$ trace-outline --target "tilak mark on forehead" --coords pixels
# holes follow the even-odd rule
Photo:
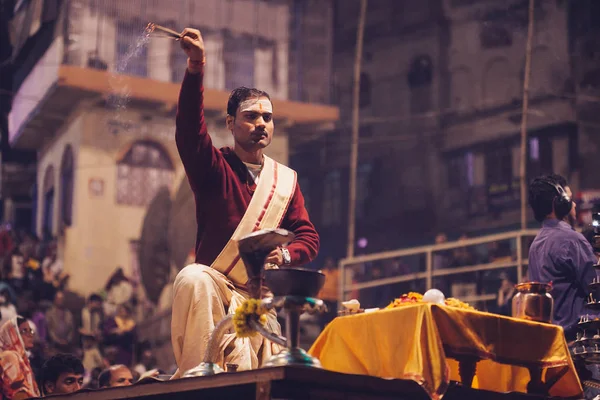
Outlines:
[[[256,111],[254,112],[265,112],[272,113],[272,104],[269,99],[262,98],[260,99],[249,99],[241,102],[239,108],[241,112]]]

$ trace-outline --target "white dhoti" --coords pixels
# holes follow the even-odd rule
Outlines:
[[[235,287],[232,282],[236,282],[240,286],[244,286],[248,281],[248,276],[244,265],[239,255],[237,241],[245,235],[260,229],[273,229],[279,227],[296,188],[296,172],[264,155],[263,169],[255,192],[242,219],[232,236],[211,266],[192,264],[184,268],[176,277],[173,289],[174,296],[171,329],[171,337],[174,354],[178,367],[174,379],[181,377],[186,371],[199,365],[203,360],[210,336],[217,324],[228,314],[233,314],[238,306],[249,297],[247,293]],[[258,368],[272,355],[278,353],[282,347],[269,341],[258,334],[250,338],[237,339],[233,331],[226,334],[219,345],[219,357],[216,361],[222,368],[227,363],[238,364],[238,370],[246,370]],[[281,329],[274,310],[267,314],[266,328],[276,334],[281,334]]]
[[[199,264],[191,264],[184,268],[176,277],[173,289],[174,295],[171,328],[171,340],[178,369],[173,378],[180,378],[185,372],[201,363],[205,354],[210,336],[217,324],[228,314],[233,314],[238,306],[249,297],[247,293],[238,289],[220,272],[208,266]],[[232,328],[220,342],[219,358],[215,361],[222,367],[227,363],[238,364],[238,370],[256,369],[272,355],[278,353],[282,347],[269,341],[258,334],[250,338],[237,338]],[[273,310],[267,316],[266,328],[278,335],[282,332],[276,318],[276,314]]]

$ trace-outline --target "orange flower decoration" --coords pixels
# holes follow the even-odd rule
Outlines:
[[[386,308],[387,309],[396,308],[417,303],[423,302],[423,295],[419,293],[415,292],[409,292],[408,294],[404,294],[400,297],[393,300]],[[445,301],[445,305],[452,307],[460,308],[464,309],[475,310],[475,308],[471,306],[467,303],[461,301],[455,298],[446,298]]]

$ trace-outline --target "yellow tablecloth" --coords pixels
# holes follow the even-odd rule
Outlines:
[[[560,377],[550,390],[552,396],[569,397],[581,394],[582,388],[569,353],[562,328],[555,325],[532,322],[493,314],[425,303],[421,303],[398,308],[335,318],[316,340],[309,352],[320,359],[324,368],[345,373],[370,375],[385,378],[412,379],[420,383],[432,399],[441,398],[451,380],[460,381],[457,361],[449,358],[448,354],[478,357],[483,360],[477,364],[475,387],[501,392],[512,391],[527,392],[526,386],[530,379],[528,367],[539,367],[544,369],[544,379],[549,380]]]

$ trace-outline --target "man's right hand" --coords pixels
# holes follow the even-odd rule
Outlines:
[[[185,28],[181,34],[182,37],[181,41],[181,45],[184,51],[189,58],[192,63],[204,63],[205,55],[205,49],[203,40],[200,31],[196,29],[189,28]]]

